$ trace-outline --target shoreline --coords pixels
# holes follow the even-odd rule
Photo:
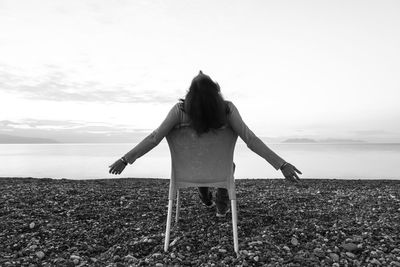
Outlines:
[[[163,253],[163,240],[167,211],[169,179],[145,178],[123,178],[79,180],[42,178],[0,178],[0,266],[84,266],[148,266],[161,265],[205,266],[213,264],[220,266],[344,266],[385,265],[400,266],[400,180],[355,180],[305,179],[299,184],[292,184],[280,179],[236,179],[238,213],[238,226],[240,257],[235,256],[233,249],[230,213],[226,218],[217,218],[214,210],[209,210],[200,203],[195,188],[186,189],[181,192],[182,201],[181,222],[170,231],[173,244],[167,253]]]
[[[56,181],[62,180],[75,181],[86,181],[109,180],[118,180],[122,179],[143,180],[169,180],[169,177],[150,177],[146,178],[142,177],[121,177],[117,176],[109,178],[108,177],[102,178],[83,178],[79,179],[71,178],[66,178],[60,177],[62,178],[46,177],[36,177],[22,176],[20,177],[16,176],[14,177],[0,176],[0,181],[6,179],[32,179]],[[385,178],[345,178],[347,177],[341,178],[306,178],[300,177],[301,181],[360,181],[400,181],[400,176],[397,178],[391,178],[393,177]],[[284,177],[280,178],[267,177],[267,178],[256,177],[254,178],[235,178],[235,181],[246,180],[280,180],[285,181]]]

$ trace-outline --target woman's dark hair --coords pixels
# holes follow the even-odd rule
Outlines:
[[[226,124],[227,122],[227,114],[229,109],[220,92],[220,88],[218,84],[211,80],[209,76],[205,75],[201,72],[193,79],[189,89],[184,99],[181,99],[183,105],[183,109],[189,117],[191,121],[191,125],[198,134],[206,133],[212,129],[217,129]]]

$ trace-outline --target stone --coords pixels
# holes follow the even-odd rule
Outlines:
[[[313,251],[316,256],[320,257],[320,258],[325,256],[325,252],[320,248],[315,248]]]
[[[80,261],[81,258],[79,256],[75,255],[71,255],[70,257],[70,261],[71,259],[72,261],[75,265],[78,265]]]
[[[371,250],[370,255],[372,258],[377,258],[378,257],[378,253],[376,251],[372,251]]]
[[[251,246],[258,245],[262,245],[262,241],[251,241],[253,242],[249,242],[248,245]]]
[[[339,262],[340,257],[339,256],[338,254],[334,253],[330,253],[329,256],[334,262]]]
[[[374,260],[373,258],[370,262],[371,264],[375,264],[380,266],[381,265],[380,261],[374,258]]]
[[[299,244],[298,240],[294,237],[292,237],[291,242],[291,244],[295,246],[299,245]]]
[[[218,251],[221,253],[226,253],[228,251],[225,249],[219,249]]]
[[[351,252],[359,249],[357,245],[354,243],[353,243],[349,242],[351,243],[346,243],[342,244],[342,247],[347,251]]]
[[[79,256],[72,254],[70,257],[71,260],[77,259],[80,260],[80,256]]]
[[[45,255],[43,251],[38,251],[37,253],[36,251],[36,256],[40,259],[44,258]]]
[[[350,252],[346,252],[346,254],[349,258],[353,258],[352,259],[356,257],[356,255]]]
[[[32,221],[29,225],[29,228],[32,229],[35,227],[35,223],[33,222]]]

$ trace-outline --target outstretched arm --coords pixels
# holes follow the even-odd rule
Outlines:
[[[132,164],[135,160],[142,156],[151,150],[160,143],[160,142],[169,132],[175,125],[179,123],[180,115],[179,104],[176,104],[169,112],[165,119],[158,128],[145,138],[131,150],[127,153],[120,159],[114,162],[110,167],[109,173],[116,174],[120,174],[128,164]]]
[[[286,179],[292,181],[296,181],[300,179],[296,173],[302,173],[295,167],[281,158],[273,151],[259,138],[250,130],[242,119],[237,109],[233,103],[228,102],[230,113],[228,117],[229,124],[233,129],[241,138],[253,152],[264,158],[267,161],[277,170],[281,170]]]

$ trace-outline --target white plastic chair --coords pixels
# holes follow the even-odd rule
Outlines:
[[[196,132],[189,126],[185,126],[179,128],[173,129],[166,137],[170,149],[171,157],[171,175],[169,191],[169,198],[164,250],[166,252],[169,246],[173,202],[176,196],[176,210],[175,223],[179,220],[180,203],[179,192],[179,188],[196,187],[208,187],[227,188],[231,202],[232,222],[233,232],[234,250],[237,254],[238,252],[237,214],[235,184],[233,173],[233,157],[236,141],[238,136],[230,127],[226,127],[213,131],[198,136]]]

